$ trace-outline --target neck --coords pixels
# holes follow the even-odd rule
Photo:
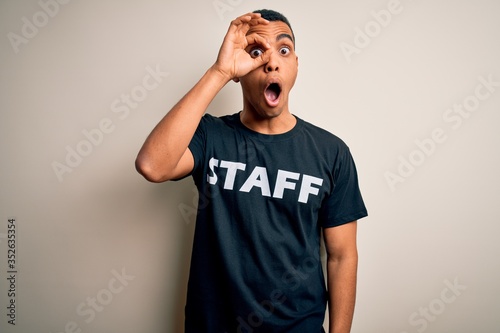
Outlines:
[[[259,133],[264,134],[271,135],[282,134],[287,132],[294,128],[296,124],[297,120],[288,110],[284,110],[277,115],[273,115],[261,114],[245,107],[240,114],[240,119],[243,125],[252,130]]]

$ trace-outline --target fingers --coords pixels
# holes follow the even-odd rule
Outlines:
[[[263,18],[262,18],[260,13],[247,13],[235,19],[231,22],[231,24],[236,25],[248,24],[250,26],[254,26],[260,24],[267,24],[270,22],[269,21]]]
[[[221,72],[227,73],[227,76],[236,80],[240,77],[245,75],[250,71],[262,65],[270,58],[269,51],[271,47],[268,41],[260,35],[253,33],[247,34],[252,27],[262,24],[265,25],[270,22],[262,18],[260,14],[256,13],[248,13],[237,18],[232,21],[219,52],[218,58],[216,64],[220,69]],[[254,45],[261,49],[261,54],[249,55],[247,47],[250,45]]]
[[[254,63],[253,64],[253,69],[255,69],[268,63],[271,57],[272,50],[268,50],[270,49],[267,50],[259,56],[253,59]]]
[[[267,39],[256,33],[252,33],[252,34],[246,36],[247,44],[250,45],[255,45],[259,47],[257,48],[260,48],[262,52],[259,57],[254,58],[254,64],[255,68],[259,67],[269,61],[271,52],[272,54],[271,46]]]
[[[237,18],[232,21],[230,26],[230,30],[236,31],[237,30],[241,30],[242,33],[246,34],[251,27],[254,26],[261,24],[269,24],[269,21],[261,17],[261,14],[257,13],[248,13]]]
[[[268,40],[259,35],[255,33],[251,34],[246,36],[247,44],[250,45],[256,44],[261,46],[263,47],[263,51],[267,51],[271,46],[268,41]]]

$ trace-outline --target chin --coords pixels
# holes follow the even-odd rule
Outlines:
[[[259,107],[255,110],[256,113],[263,118],[274,118],[279,116],[283,113],[284,107],[280,105],[274,106],[269,106],[265,101],[261,103],[260,103]]]

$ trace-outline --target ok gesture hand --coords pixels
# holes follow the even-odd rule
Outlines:
[[[228,79],[238,81],[240,77],[244,76],[253,70],[265,64],[269,59],[269,52],[270,46],[266,39],[257,34],[246,35],[251,27],[261,24],[269,24],[269,22],[263,18],[257,13],[250,13],[239,17],[232,21],[219,52],[217,60],[214,67]],[[257,44],[262,48],[264,52],[255,58],[250,56],[246,49],[251,44]]]

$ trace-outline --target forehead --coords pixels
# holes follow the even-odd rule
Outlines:
[[[293,36],[291,30],[286,23],[279,21],[273,21],[266,25],[260,24],[256,26],[251,27],[247,33],[247,35],[251,34],[256,33],[267,39],[271,42],[275,41],[276,39],[280,39],[284,37],[288,37],[293,43]]]

